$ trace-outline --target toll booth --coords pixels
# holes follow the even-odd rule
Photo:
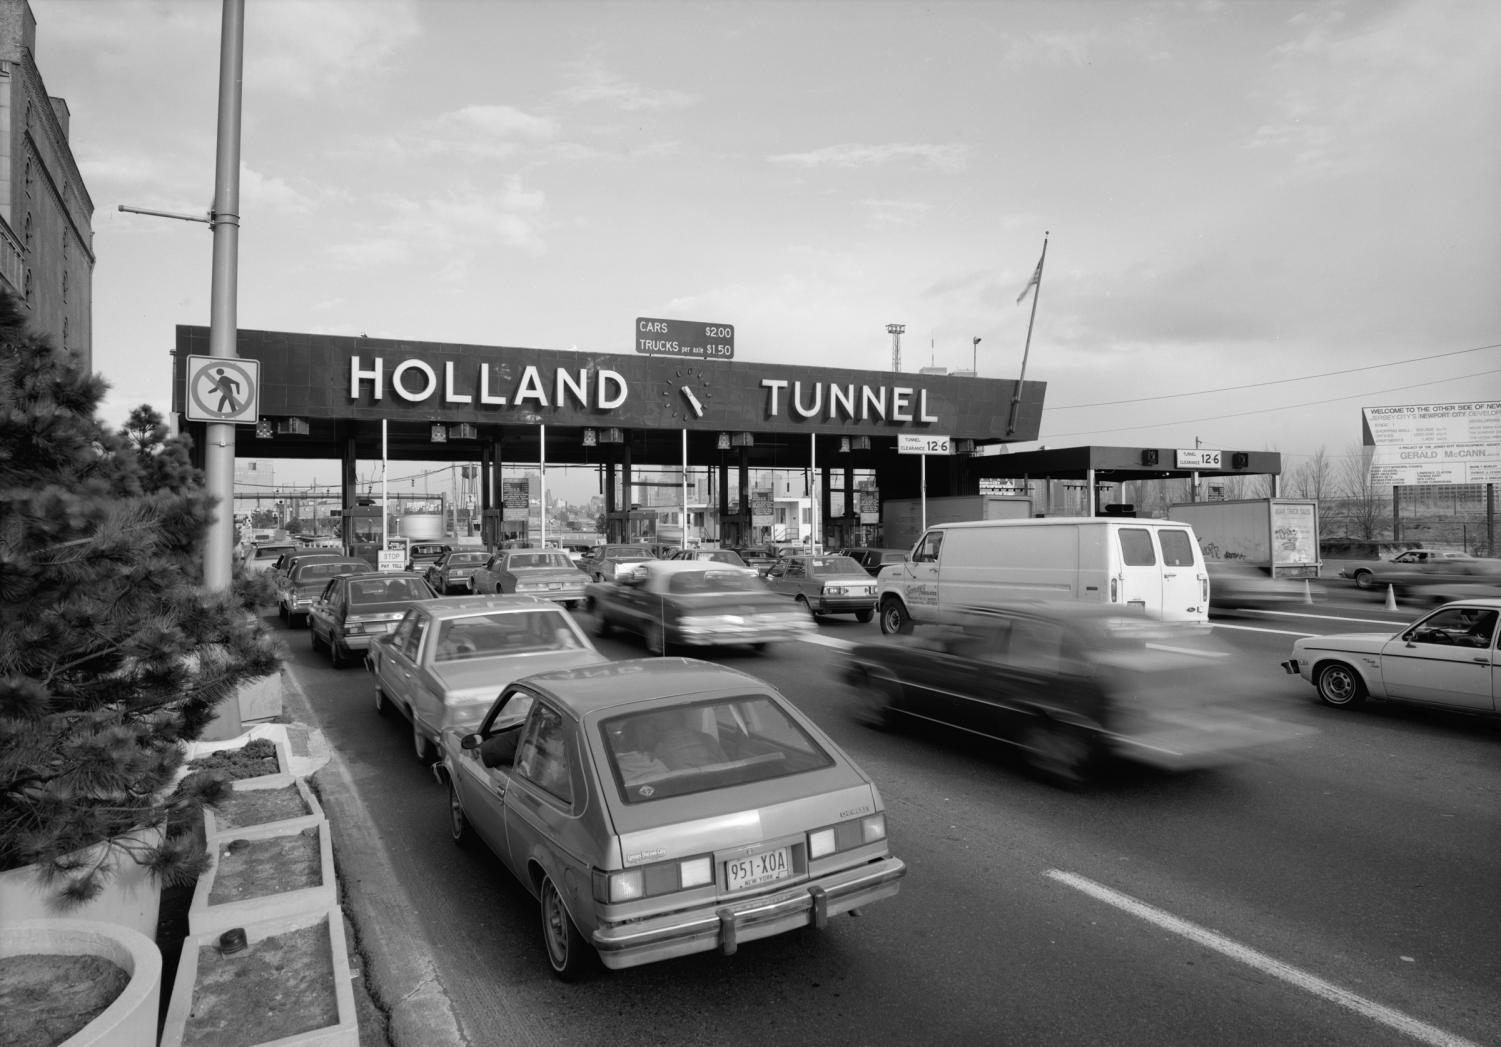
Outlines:
[[[606,513],[605,524],[605,535],[607,543],[632,543],[655,544],[657,540],[657,529],[658,511],[650,509],[633,508],[629,510]]]

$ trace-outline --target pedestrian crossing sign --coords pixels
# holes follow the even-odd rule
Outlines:
[[[190,421],[213,422],[236,424],[256,424],[258,420],[259,378],[260,360],[201,356],[188,356],[187,361],[186,419]]]

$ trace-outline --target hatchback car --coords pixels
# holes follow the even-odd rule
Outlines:
[[[365,661],[374,678],[376,713],[386,715],[394,708],[410,721],[414,750],[419,760],[432,761],[437,736],[447,727],[477,722],[503,687],[519,677],[545,670],[606,662],[572,617],[556,603],[528,596],[493,596],[451,597],[412,605],[393,633],[375,638]]]
[[[368,650],[373,637],[392,631],[414,601],[434,599],[437,595],[421,575],[412,572],[343,575],[330,581],[308,610],[308,625],[313,651],[328,651],[334,668],[341,668]]]
[[[1501,598],[1467,600],[1437,608],[1396,632],[1373,632],[1301,637],[1294,642],[1290,659],[1282,663],[1283,669],[1313,685],[1321,702],[1339,708],[1357,707],[1369,697],[1406,701],[1480,713],[1501,713]]]
[[[815,617],[826,614],[853,614],[857,621],[864,623],[873,620],[876,588],[874,580],[858,563],[846,556],[834,555],[787,556],[774,564],[765,575],[768,586],[775,592],[792,597]]]
[[[246,574],[260,574],[270,571],[283,556],[294,553],[298,547],[292,542],[269,542],[265,543],[256,543],[248,547],[242,561],[243,569]]]
[[[554,974],[574,979],[597,960],[613,970],[710,950],[733,955],[739,944],[809,926],[822,929],[830,917],[896,894],[906,866],[889,851],[884,807],[877,787],[834,742],[768,683],[744,673],[693,659],[666,658],[624,661],[532,676],[507,686],[477,727],[444,730],[439,778],[448,785],[451,836],[462,845],[477,836],[539,901],[544,952]]]
[[[455,550],[444,554],[439,560],[427,568],[425,576],[429,584],[441,595],[446,595],[454,590],[469,591],[469,579],[473,572],[484,565],[490,559],[490,554],[483,550]]]
[[[1122,758],[1171,770],[1209,766],[1249,747],[1293,739],[1308,730],[1244,712],[1242,705],[1258,684],[1249,674],[1236,672],[1229,654],[1202,626],[1165,623],[1119,607],[1042,602],[1032,605],[959,612],[945,610],[914,626],[912,634],[850,648],[841,675],[856,690],[872,721],[885,726],[936,724],[960,729],[966,737],[993,741],[1020,755],[1036,774],[1054,783],[1075,788],[1087,784],[1114,759]]]
[[[448,544],[435,542],[414,542],[407,548],[407,559],[406,570],[423,572],[431,565],[435,564],[447,553],[452,549]]]
[[[472,572],[468,580],[470,591],[476,593],[520,594],[542,597],[559,602],[571,608],[583,602],[588,578],[563,551],[555,549],[517,549],[498,553]]]
[[[651,546],[644,544],[609,544],[597,547],[578,566],[592,581],[610,581],[627,573],[636,564],[657,558]]]

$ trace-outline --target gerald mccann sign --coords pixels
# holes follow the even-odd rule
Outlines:
[[[479,364],[461,376],[456,361],[444,362],[442,376],[424,359],[404,359],[387,372],[385,359],[377,356],[367,364],[361,356],[350,357],[349,398],[358,401],[367,390],[376,404],[388,395],[413,404],[438,402],[442,404],[548,408],[566,406],[606,412],[623,407],[632,397],[630,382],[618,371],[603,367],[545,368],[529,364],[511,378],[503,378],[492,365]],[[762,378],[757,385],[762,394],[765,417],[931,424],[941,421],[929,408],[927,389],[901,385],[893,386]],[[703,399],[695,394],[697,412],[701,417]]]
[[[1372,448],[1368,481],[1376,487],[1433,484],[1472,484],[1501,482],[1501,401],[1480,402],[1394,406],[1363,409],[1364,445]]]

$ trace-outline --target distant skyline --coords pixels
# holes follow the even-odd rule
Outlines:
[[[1501,6],[1486,0],[1320,3],[655,2],[464,2],[460,0],[250,0],[246,10],[238,322],[244,328],[627,353],[636,315],[733,322],[738,359],[888,370],[891,322],[904,323],[903,370],[932,365],[1018,377],[1031,301],[1017,302],[1050,235],[1025,377],[1048,383],[1040,445],[1107,444],[1280,450],[1289,470],[1321,450],[1338,458],[1360,442],[1360,408],[1501,396],[1501,64]],[[118,212],[120,204],[201,215],[212,202],[221,6],[206,0],[32,0],[43,80],[71,111],[71,145],[95,205],[94,366],[112,385],[103,411],[114,425],[142,402],[167,411],[175,325],[209,322],[210,239],[205,226]],[[332,463],[276,463],[288,482],[335,475]]]

